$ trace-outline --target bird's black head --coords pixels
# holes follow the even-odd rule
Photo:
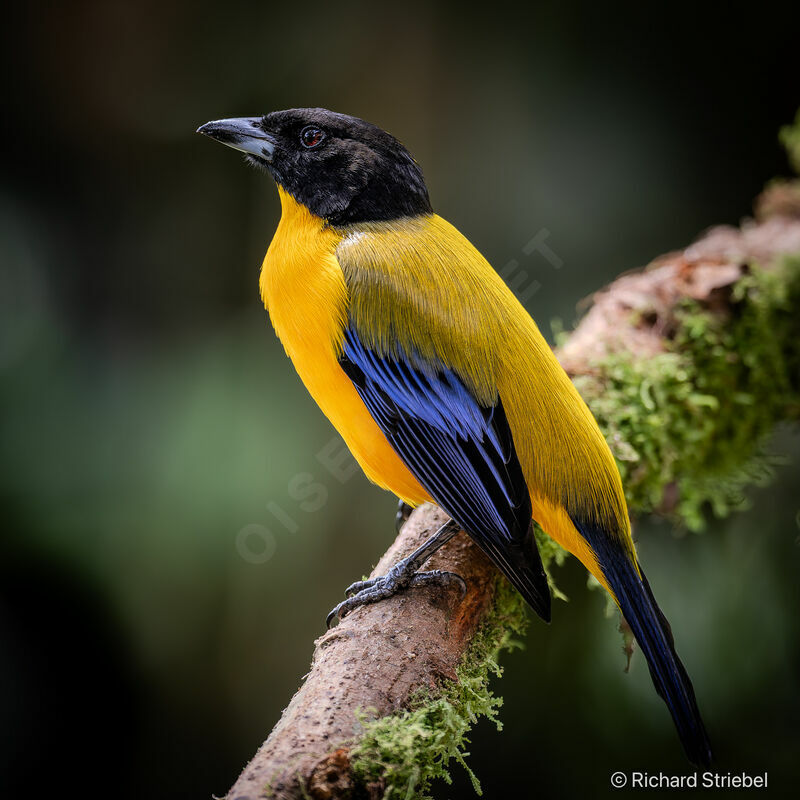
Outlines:
[[[277,111],[261,117],[218,120],[203,125],[198,131],[245,153],[248,161],[268,170],[280,186],[313,213],[338,226],[361,222],[386,220],[433,213],[421,170],[406,149],[392,136],[381,129],[358,118],[318,108]]]

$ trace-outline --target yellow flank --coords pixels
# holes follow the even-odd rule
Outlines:
[[[361,400],[354,386],[339,365],[338,360],[347,313],[348,292],[334,251],[342,236],[305,208],[279,187],[282,210],[281,220],[263,262],[260,280],[261,295],[276,332],[308,391],[340,434],[369,479],[413,505],[432,500],[395,452]]]
[[[369,478],[413,505],[431,499],[394,452],[338,363],[344,327],[351,320],[365,345],[386,356],[401,351],[454,370],[482,404],[492,405],[500,395],[531,496],[533,515],[545,531],[580,560],[609,589],[591,549],[570,520],[569,514],[599,526],[622,543],[635,565],[636,559],[619,472],[598,426],[527,312],[484,258],[452,225],[435,215],[333,229],[280,189],[282,217],[261,272],[261,293],[277,333],[306,387],[342,436]]]

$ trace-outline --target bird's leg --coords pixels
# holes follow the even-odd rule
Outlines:
[[[348,598],[336,606],[325,619],[328,628],[335,617],[340,619],[355,608],[387,598],[411,586],[426,584],[437,584],[443,586],[459,585],[463,596],[466,590],[466,585],[461,577],[454,573],[437,570],[418,572],[423,563],[437,550],[460,531],[460,527],[454,520],[449,520],[436,531],[423,545],[389,569],[386,575],[354,583],[345,590]]]
[[[395,529],[398,534],[409,517],[413,510],[413,507],[402,500],[399,500],[397,510],[395,517]]]

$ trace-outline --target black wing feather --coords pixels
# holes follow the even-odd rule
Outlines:
[[[550,620],[550,592],[531,524],[531,507],[528,489],[513,443],[512,434],[499,396],[494,407],[481,406],[454,372],[446,368],[417,363],[406,357],[380,356],[362,343],[353,327],[346,329],[341,365],[390,444],[427,492],[477,543],[543,619]]]

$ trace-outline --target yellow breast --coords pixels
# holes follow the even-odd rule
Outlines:
[[[260,279],[260,291],[275,330],[306,388],[343,438],[369,479],[413,505],[430,500],[428,495],[398,457],[369,413],[353,385],[338,363],[344,329],[347,321],[348,292],[335,250],[343,235],[332,229],[279,187],[282,216],[263,263]]]

